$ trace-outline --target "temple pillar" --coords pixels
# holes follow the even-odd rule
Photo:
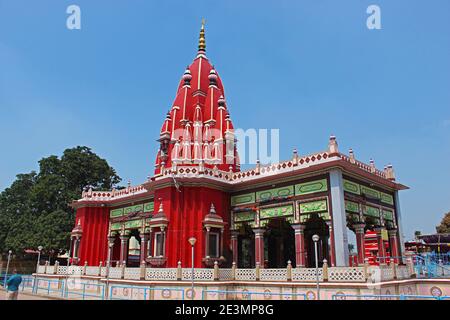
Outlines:
[[[394,195],[395,211],[395,216],[397,223],[396,222],[398,233],[398,240],[399,248],[397,245],[398,255],[402,257],[400,261],[402,263],[406,263],[406,261],[403,261],[403,256],[405,251],[404,242],[404,237],[402,221],[402,217],[400,208],[399,191],[395,191]]]
[[[111,266],[111,261],[113,258],[114,246],[115,240],[115,236],[110,235],[109,237],[108,235],[108,250],[107,265]]]
[[[206,233],[205,250],[205,255],[203,256],[208,257],[209,255],[209,241],[210,231],[210,227],[206,227]]]
[[[263,228],[255,228],[257,229],[253,229],[253,230],[255,234],[255,265],[258,264],[262,269],[264,266],[264,235],[265,229]]]
[[[330,259],[330,264],[333,268],[336,264],[336,258],[334,240],[334,234],[333,225],[331,221],[326,221],[329,231],[330,244],[329,251],[330,256],[329,261]]]
[[[358,265],[362,265],[364,264],[365,254],[365,224],[362,223],[353,225],[355,232],[356,236],[356,240],[358,256]]]
[[[333,231],[332,235],[331,243],[336,266],[349,266],[349,253],[348,246],[346,214],[345,208],[343,182],[342,171],[335,169],[330,171],[329,175],[330,177],[330,185],[331,203]]]
[[[393,262],[397,264],[399,261],[399,253],[397,240],[397,229],[390,229],[392,230],[388,230],[389,242],[391,250],[391,254],[393,261]]]
[[[145,259],[147,258],[148,254],[148,247],[147,245],[149,237],[149,233],[145,232],[144,233],[140,233],[141,242],[140,247],[140,263],[141,265],[143,261],[145,264]]]
[[[296,267],[305,267],[306,265],[305,241],[304,234],[304,230],[306,226],[303,224],[293,224],[292,227],[294,228],[295,240],[295,245],[296,263]]]
[[[375,228],[374,230],[376,233],[377,238],[378,252],[379,262],[380,264],[384,264],[385,262],[385,258],[386,254],[384,246],[383,237],[383,228]]]
[[[129,235],[123,233],[120,237],[121,242],[120,255],[120,265],[125,264],[126,264],[126,262],[128,254],[128,245]]]
[[[233,261],[232,262],[236,263],[237,266],[238,262],[238,236],[239,232],[236,230],[232,230],[231,233],[231,248],[233,257]]]

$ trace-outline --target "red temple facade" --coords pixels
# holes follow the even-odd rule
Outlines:
[[[184,71],[173,103],[163,122],[158,139],[160,145],[156,158],[154,175],[141,184],[118,190],[101,191],[85,190],[80,199],[71,203],[76,212],[76,225],[72,232],[70,252],[73,264],[97,265],[108,262],[118,265],[136,266],[143,264],[156,267],[176,267],[179,261],[184,268],[192,265],[190,238],[195,238],[194,267],[212,267],[216,261],[221,265],[230,265],[234,262],[240,268],[265,267],[275,268],[285,267],[288,260],[296,267],[306,267],[315,265],[313,234],[319,235],[319,261],[326,259],[331,266],[344,266],[349,264],[347,232],[355,232],[359,264],[363,263],[367,255],[365,235],[373,231],[378,248],[377,256],[386,256],[386,242],[391,256],[400,257],[402,251],[400,210],[398,192],[407,188],[395,180],[392,165],[380,170],[376,169],[374,163],[366,164],[356,160],[352,150],[348,155],[341,154],[335,137],[331,136],[325,150],[309,155],[300,155],[294,150],[292,158],[283,162],[266,165],[257,164],[253,169],[241,171],[235,144],[235,135],[220,76],[206,56],[205,31],[202,25],[197,54],[191,65]],[[382,241],[387,232],[390,241]]]

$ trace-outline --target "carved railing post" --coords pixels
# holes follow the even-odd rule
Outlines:
[[[180,281],[182,280],[182,272],[181,261],[178,261],[177,268],[177,280]]]
[[[140,269],[140,280],[145,280],[146,272],[146,264],[144,260],[141,262]]]
[[[328,281],[328,266],[327,261],[325,258],[323,261],[323,265],[322,269],[323,273],[323,281],[326,282]]]
[[[289,281],[292,281],[292,265],[290,260],[288,260],[287,265],[287,279],[285,280]]]
[[[88,263],[89,262],[85,261],[82,271],[82,275],[86,275],[86,271],[88,264]]]
[[[414,267],[413,260],[411,255],[408,255],[406,259],[406,262],[410,276],[411,278],[415,278],[416,276]]]
[[[123,261],[121,268],[121,279],[124,279],[125,274],[126,262],[127,261]]]
[[[258,262],[256,262],[255,272],[256,274],[256,281],[259,281],[260,279],[260,263]]]
[[[236,262],[233,262],[232,265],[231,272],[231,276],[233,281],[236,280]]]
[[[98,269],[98,276],[101,276],[102,266],[102,261],[100,261]]]
[[[214,261],[214,265],[213,278],[214,281],[218,281],[219,279],[219,266],[217,261]]]
[[[366,280],[367,282],[367,280],[370,276],[368,271],[369,265],[369,260],[370,259],[366,258],[364,260],[364,276]]]
[[[393,279],[397,279],[397,272],[396,263],[394,263],[393,259],[391,262],[391,266],[393,275]]]
[[[55,261],[54,269],[53,274],[57,274],[58,273],[59,261]]]
[[[44,266],[45,266],[44,270],[44,274],[47,274],[47,269],[49,265],[49,261],[46,261]]]

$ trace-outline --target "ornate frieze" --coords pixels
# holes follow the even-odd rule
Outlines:
[[[267,190],[256,192],[256,200],[258,201],[262,201],[278,197],[286,197],[294,195],[294,186],[292,185],[288,186],[277,188]]]
[[[323,179],[319,180],[313,181],[297,184],[295,186],[295,195],[302,195],[314,193],[319,192],[324,192],[328,190],[328,188],[327,179]]]
[[[260,219],[267,219],[277,217],[289,216],[293,216],[294,212],[293,205],[289,204],[291,205],[286,205],[277,207],[263,208],[260,209]]]

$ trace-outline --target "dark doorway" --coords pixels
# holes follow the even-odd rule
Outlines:
[[[320,238],[317,245],[318,249],[318,263],[319,267],[322,267],[324,258],[325,259],[330,262],[329,255],[329,231],[328,226],[324,220],[316,214],[313,214],[311,218],[306,222],[306,227],[304,232],[305,236],[305,248],[307,256],[306,259],[306,267],[315,267],[315,252],[314,243],[312,239],[313,235],[317,234]]]
[[[139,267],[140,265],[140,253],[141,247],[140,249],[141,240],[138,229],[132,229],[130,232],[130,237],[128,241],[127,257],[126,262],[127,260],[127,267]]]
[[[238,262],[237,264],[238,268],[255,268],[255,259],[254,255],[255,249],[255,243],[253,230],[246,224],[240,229],[240,233],[238,236]]]
[[[116,233],[114,237],[114,244],[112,252],[111,262],[111,266],[118,266],[120,263],[120,258],[121,242],[120,237],[118,233]]]
[[[264,238],[265,244],[265,266],[268,268],[286,268],[289,259],[295,267],[295,237],[294,230],[286,220],[281,218],[275,218],[270,220],[267,226],[267,231]]]

